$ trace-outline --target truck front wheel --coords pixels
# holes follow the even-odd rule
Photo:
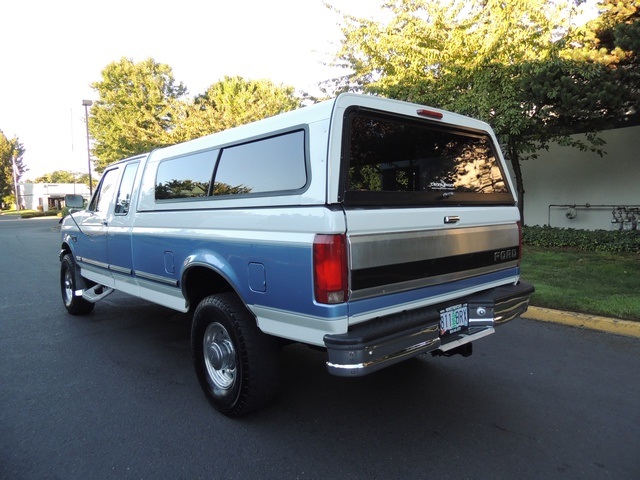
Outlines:
[[[253,317],[236,295],[232,293],[224,293],[207,297],[201,301],[194,313],[191,340],[194,365],[199,382],[208,400],[220,412],[230,417],[236,417],[262,407],[274,397],[279,384],[279,348],[274,338],[270,337],[259,330]]]
[[[76,280],[76,265],[71,254],[65,254],[61,261],[60,280],[61,292],[64,305],[68,312],[74,315],[80,315],[90,313],[94,308],[94,304],[85,300],[80,296],[75,295],[77,289]]]

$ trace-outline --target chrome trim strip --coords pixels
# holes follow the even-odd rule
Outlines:
[[[389,355],[368,362],[353,364],[338,364],[326,362],[327,367],[332,374],[340,376],[359,376],[399,362],[408,358],[437,349],[440,345],[440,341],[437,337],[436,339],[428,340],[421,342]],[[347,370],[358,370],[361,371],[357,373],[351,372],[347,372]]]
[[[329,372],[334,375],[341,376],[362,376],[420,354],[435,350],[440,347],[439,324],[431,324],[410,333],[382,337],[375,340],[365,346],[361,345],[345,348],[328,348],[329,359],[326,363]]]
[[[112,271],[123,274],[128,275],[132,275],[133,271],[131,268],[120,267],[118,266],[113,265],[109,265],[109,269]]]
[[[133,274],[138,277],[156,282],[161,283],[172,286],[178,286],[178,281],[172,278],[162,276],[139,271],[134,271]]]
[[[119,273],[128,275],[132,275],[133,271],[132,269],[109,264],[102,262],[97,261],[78,256],[76,259],[78,262],[108,270]]]
[[[349,235],[350,257],[350,264],[351,270],[355,270],[388,265],[394,265],[492,250],[498,250],[519,245],[519,235],[517,223],[505,225],[495,225],[483,227],[451,228],[435,230],[380,234]]]
[[[106,263],[101,262],[89,259],[82,257],[76,257],[77,261],[80,262],[85,263],[88,265],[90,265],[109,270],[109,265]]]

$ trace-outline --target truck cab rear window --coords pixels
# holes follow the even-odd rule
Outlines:
[[[513,203],[513,198],[504,179],[504,174],[497,159],[491,139],[488,135],[435,124],[431,122],[368,111],[358,110],[347,113],[344,147],[348,165],[343,171],[342,181],[345,204],[357,205],[400,204],[412,205],[433,204]]]

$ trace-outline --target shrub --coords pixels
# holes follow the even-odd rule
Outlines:
[[[569,248],[586,251],[623,252],[640,253],[640,230],[618,230],[614,231],[598,230],[584,230],[557,228],[545,226],[524,226],[523,231],[523,244],[540,247]]]
[[[37,211],[30,211],[19,214],[21,218],[24,219],[40,217],[58,216],[61,212],[58,210],[53,210],[51,209],[43,212]]]

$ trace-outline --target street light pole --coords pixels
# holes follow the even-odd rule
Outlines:
[[[16,211],[20,211],[20,205],[19,190],[17,178],[16,165],[16,157],[15,152],[12,156],[12,166],[14,185],[15,203],[16,207]]]
[[[83,100],[82,105],[84,106],[85,112],[86,135],[87,145],[88,165],[89,181],[90,195],[90,199],[92,196],[92,180],[91,167],[90,144],[89,139],[88,116],[88,108],[94,103],[90,100]]]

